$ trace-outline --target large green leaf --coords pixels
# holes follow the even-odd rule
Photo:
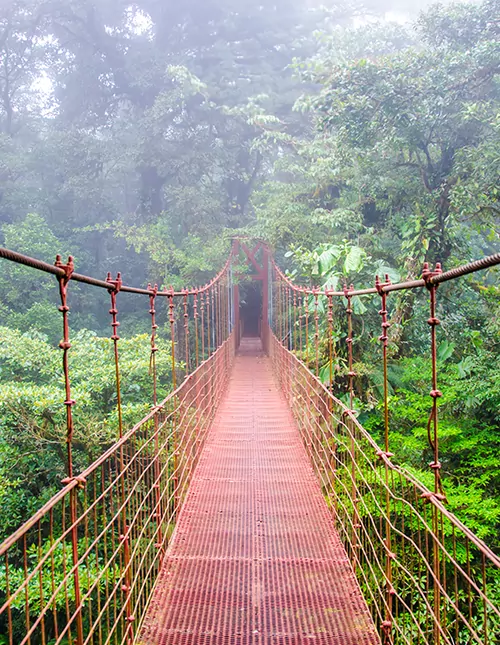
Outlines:
[[[348,252],[344,262],[344,271],[346,275],[353,273],[359,272],[363,268],[366,257],[366,252],[361,248],[357,246],[353,246]]]
[[[337,245],[333,245],[325,250],[319,255],[317,262],[318,273],[321,275],[324,275],[330,272],[335,266],[341,256],[342,252],[342,248]]]

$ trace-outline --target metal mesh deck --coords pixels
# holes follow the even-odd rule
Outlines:
[[[260,353],[260,340],[243,339],[240,355],[236,359],[228,390],[219,410],[178,522],[139,641],[142,645],[263,644],[298,644],[360,645],[380,643],[342,544],[339,539],[286,402],[274,381],[269,360]]]

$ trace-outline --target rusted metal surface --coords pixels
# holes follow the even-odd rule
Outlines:
[[[347,555],[334,528],[331,516],[305,452],[299,433],[289,409],[273,378],[269,359],[261,354],[259,339],[244,339],[230,380],[228,391],[219,409],[177,525],[139,641],[142,645],[248,644],[309,643],[367,645],[380,642]]]
[[[47,273],[52,274],[59,278],[66,276],[65,268],[58,265],[52,265],[36,258],[1,247],[0,248],[0,258],[38,270]],[[176,297],[184,296],[185,292],[191,295],[207,292],[224,277],[228,270],[232,259],[231,253],[226,263],[222,269],[214,278],[204,285],[200,287],[180,290],[173,292]],[[108,280],[102,280],[72,271],[70,280],[101,288],[108,290],[109,286]],[[155,292],[150,286],[146,289],[121,284],[121,291],[137,295],[143,295],[150,296]],[[171,294],[171,290],[167,289],[162,291],[157,291],[156,295],[168,298]]]

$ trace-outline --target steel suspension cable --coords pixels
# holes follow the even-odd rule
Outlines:
[[[405,281],[398,283],[384,285],[382,288],[386,292],[422,288],[426,286],[426,282],[436,285],[454,279],[489,268],[500,265],[500,253],[494,254],[472,262],[432,276],[428,280],[420,279]],[[272,261],[278,276],[282,281],[292,288],[302,293],[314,296],[317,288],[300,286],[296,284],[278,267],[273,259]],[[356,289],[350,290],[351,296],[358,296],[369,295],[378,293],[376,287],[371,287],[364,289]],[[326,296],[329,292],[332,296],[339,297],[345,296],[343,291],[334,291],[327,288],[321,290]]]

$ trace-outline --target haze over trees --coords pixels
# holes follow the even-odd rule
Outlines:
[[[250,0],[137,0],[4,0],[0,12],[0,240],[3,245],[53,263],[55,253],[73,253],[78,271],[102,278],[121,269],[127,282],[142,286],[150,281],[178,287],[201,282],[219,270],[233,236],[240,234],[265,238],[299,281],[320,285],[372,285],[377,272],[395,280],[420,276],[423,261],[443,261],[448,268],[499,250],[499,142],[500,1],[434,6],[402,23],[382,19],[389,11],[402,13],[400,2],[322,4],[304,0],[283,0],[259,4]],[[442,432],[443,470],[451,507],[494,547],[500,547],[500,448],[499,287],[491,271],[440,290],[440,371],[444,396]],[[55,286],[27,269],[1,265],[0,288],[0,504],[6,511],[1,530],[8,533],[58,488],[64,466],[59,454],[63,437],[62,410],[57,406],[60,321],[54,314]],[[391,300],[391,385],[394,452],[425,480],[429,457],[425,444],[429,377],[423,356],[428,348],[423,298],[402,297]],[[116,427],[115,403],[105,357],[109,354],[107,301],[72,287],[71,324],[76,333],[74,365],[77,393],[82,401],[77,430],[77,457],[85,464],[112,440]],[[356,405],[364,423],[377,435],[380,431],[380,375],[375,368],[377,312],[355,302]],[[135,378],[124,395],[128,421],[138,418],[149,403],[147,325],[135,302],[124,302],[124,356]],[[336,388],[345,387],[344,331],[338,323]],[[171,384],[168,364],[159,365],[163,386]]]

